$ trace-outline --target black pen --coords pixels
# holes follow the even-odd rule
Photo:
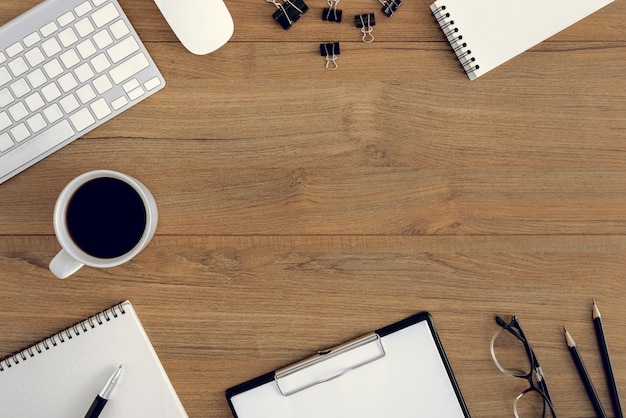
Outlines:
[[[587,392],[596,413],[599,418],[608,418],[604,410],[584,364],[574,341],[569,332],[564,327],[567,345]]]
[[[110,397],[113,390],[116,384],[120,377],[122,369],[122,365],[120,365],[109,379],[103,388],[94,400],[84,418],[97,418],[100,414],[107,402]]]
[[[614,374],[609,353],[602,322],[600,312],[594,299],[593,301],[593,320],[597,338],[601,353],[608,384],[610,391],[611,398],[614,410],[617,418],[623,418],[622,410],[619,395],[617,388]]]

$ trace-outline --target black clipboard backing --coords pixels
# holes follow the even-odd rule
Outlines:
[[[226,390],[226,396],[234,418],[268,417],[281,418],[344,417],[348,416],[373,417],[385,416],[419,418],[436,416],[440,418],[471,418],[436,330],[432,316],[427,312],[422,312],[363,336],[288,366],[253,379]]]

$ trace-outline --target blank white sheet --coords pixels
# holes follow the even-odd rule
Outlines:
[[[380,338],[387,355],[380,359],[356,369],[336,379],[316,385],[289,396],[282,395],[275,381],[267,383],[232,397],[231,401],[239,418],[322,418],[370,417],[419,418],[464,418],[464,414],[427,322],[422,321]]]

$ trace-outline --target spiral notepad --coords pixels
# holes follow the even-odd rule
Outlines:
[[[612,2],[612,0],[437,0],[430,8],[468,77],[473,80],[557,33]]]
[[[69,327],[5,358],[0,359],[0,392],[2,396],[1,416],[10,417],[73,417],[84,416],[93,400],[117,366],[123,364],[123,372],[118,384],[100,417],[161,417],[165,418],[188,417],[157,356],[130,302],[125,301]]]

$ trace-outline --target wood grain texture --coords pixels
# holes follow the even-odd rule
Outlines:
[[[626,311],[626,84],[626,4],[618,1],[471,83],[459,68],[424,2],[405,2],[392,19],[383,17],[375,0],[342,1],[344,16],[371,11],[378,13],[372,45],[364,44],[350,19],[340,25],[320,20],[325,1],[307,2],[312,9],[287,32],[270,19],[275,7],[262,0],[227,0],[237,28],[230,43],[209,56],[195,56],[184,51],[151,1],[119,1],[168,82],[165,89],[0,186],[0,357],[121,300],[131,299],[190,417],[230,417],[224,394],[226,388],[422,310],[431,311],[472,416],[490,418],[512,416],[512,402],[525,385],[498,372],[489,355],[489,340],[497,328],[494,315],[518,315],[543,367],[559,416],[587,418],[594,414],[563,340],[562,325],[569,326],[607,410],[610,402],[591,320],[591,300],[595,297],[602,312],[619,387],[626,391],[626,340],[619,328]],[[140,179],[153,191],[159,207],[159,225],[153,242],[130,263],[107,270],[84,268],[67,281],[54,279],[46,266],[59,248],[52,226],[53,204],[64,185],[82,172],[102,168],[119,170]],[[338,71],[325,72],[319,42],[341,41]],[[37,4],[37,0],[0,1],[0,25]]]

